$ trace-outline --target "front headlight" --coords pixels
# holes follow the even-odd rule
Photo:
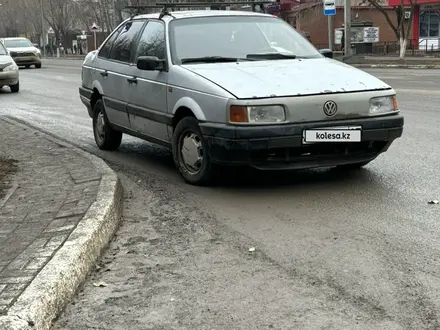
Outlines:
[[[10,72],[17,71],[19,69],[17,65],[15,63],[11,63],[11,64],[4,68],[3,71],[4,72]]]
[[[395,95],[392,96],[376,97],[370,99],[370,114],[380,114],[387,113],[399,110],[397,100]]]
[[[230,123],[266,124],[286,122],[286,115],[284,107],[280,105],[262,105],[260,106],[231,106],[230,111]]]

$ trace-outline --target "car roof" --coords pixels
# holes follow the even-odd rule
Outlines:
[[[244,11],[232,10],[233,11],[225,10],[186,10],[184,11],[169,11],[167,16],[173,19],[195,18],[206,17],[234,16],[251,16],[272,17],[276,17],[273,15],[264,13],[248,11]],[[157,13],[138,15],[132,18],[134,19],[151,18],[159,18],[160,12]]]

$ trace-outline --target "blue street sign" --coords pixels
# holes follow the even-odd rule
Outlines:
[[[334,9],[328,10],[324,9],[324,15],[327,16],[331,16],[336,15],[336,10]]]
[[[331,16],[336,15],[336,9],[335,0],[323,0],[324,15],[327,16]]]

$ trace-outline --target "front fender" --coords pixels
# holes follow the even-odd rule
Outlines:
[[[96,89],[99,93],[100,95],[104,95],[104,92],[102,86],[99,81],[95,81],[97,80],[93,81],[93,82],[92,86],[94,90]]]
[[[176,114],[177,110],[181,107],[185,107],[190,109],[194,114],[199,121],[206,121],[206,118],[201,108],[197,102],[193,99],[187,96],[186,96],[179,99],[174,106],[173,110],[172,111],[173,116]]]

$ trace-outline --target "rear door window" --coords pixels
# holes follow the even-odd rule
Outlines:
[[[122,25],[116,30],[104,44],[99,52],[98,56],[102,58],[108,58],[110,54],[111,49],[117,37],[124,27],[124,25]]]

